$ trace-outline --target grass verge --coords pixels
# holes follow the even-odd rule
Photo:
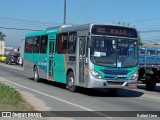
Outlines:
[[[0,111],[35,111],[34,107],[32,106],[24,100],[20,93],[13,88],[2,83],[0,83]]]

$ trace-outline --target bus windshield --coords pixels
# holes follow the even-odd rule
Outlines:
[[[92,63],[95,64],[103,66],[114,67],[129,67],[136,66],[137,64],[138,59],[137,55],[137,51],[138,47],[137,44],[137,40],[121,39],[114,38],[100,37],[93,36],[91,41],[90,52],[90,58]]]

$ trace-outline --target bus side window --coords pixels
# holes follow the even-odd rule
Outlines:
[[[67,47],[68,35],[67,33],[63,34],[60,34],[58,37],[58,44],[57,49],[58,47],[57,52],[57,53],[62,54],[66,54]]]
[[[68,48],[68,53],[71,54],[75,54],[76,50],[76,47],[77,35],[76,33],[70,33],[69,35]]]
[[[25,43],[25,53],[32,53],[33,51],[33,40],[31,36],[30,38],[26,38]]]
[[[40,36],[36,36],[38,37],[33,37],[33,53],[39,53],[39,48]]]
[[[41,36],[40,45],[40,53],[46,53],[47,51],[47,46],[48,36]]]

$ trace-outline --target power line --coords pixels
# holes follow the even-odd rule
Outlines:
[[[0,19],[13,21],[26,22],[36,23],[41,24],[63,24],[61,23],[47,22],[37,21],[27,20],[14,18],[2,17],[0,17]]]
[[[138,28],[141,29],[160,29],[160,27],[156,28],[157,27],[153,28]]]
[[[143,33],[156,32],[160,32],[160,30],[146,30],[144,31],[140,31],[138,32]]]
[[[14,26],[15,24],[19,26],[25,26],[29,27],[27,26],[33,27],[37,29],[38,27],[38,29],[44,27],[42,28],[46,27],[45,28],[50,26],[54,26],[55,24],[55,26],[60,25],[62,25],[62,23],[50,22],[45,22],[37,21],[27,20],[14,18],[0,17],[0,23],[3,24],[7,24],[7,27],[9,25]],[[66,23],[69,24],[75,25],[76,24],[70,23]]]
[[[20,26],[21,24],[21,26],[23,25],[27,25],[25,24],[30,25],[37,25],[39,27],[41,26],[46,27],[50,26],[54,24],[56,24],[60,25],[61,23],[46,22],[38,21],[27,20],[14,18],[2,17],[0,17],[0,22],[9,24],[13,23]],[[38,30],[28,29],[19,28],[11,27],[0,27],[0,28],[7,29],[23,30],[27,30],[36,31]],[[141,33],[160,32],[160,29],[156,28],[158,29],[154,29],[139,31]],[[137,21],[131,22],[129,23],[144,22],[154,20],[159,20],[160,18],[152,18],[154,19],[149,19]]]
[[[31,31],[41,31],[43,30],[38,30],[30,29],[20,28],[16,28],[4,27],[0,27],[1,29],[5,29],[16,30]]]
[[[16,21],[10,21],[12,22],[8,21],[1,21],[0,19],[0,24],[2,24],[6,26],[16,26],[14,25],[19,26],[26,27],[24,26],[35,28],[33,29],[37,28],[41,28],[44,27],[42,28],[46,27],[45,28],[49,26],[52,26],[52,24],[49,25],[41,24],[27,23],[23,22],[25,23],[20,23]]]
[[[138,23],[151,21],[156,20],[160,20],[160,18],[151,18],[153,19],[148,19],[136,21],[126,22],[129,23]]]
[[[23,30],[36,31],[40,31],[38,30],[45,27],[46,29],[46,27],[54,25],[52,22],[43,22],[39,21],[25,20],[21,19],[13,18],[0,17],[0,23],[3,24],[5,25],[3,26],[13,26],[11,27],[0,27],[0,28],[5,29],[19,30]],[[24,26],[26,26],[32,28],[32,29],[25,28]],[[21,28],[14,27],[15,25],[17,26],[21,26]],[[58,23],[54,23],[56,24],[60,25]]]

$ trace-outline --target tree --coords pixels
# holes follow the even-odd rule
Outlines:
[[[138,31],[138,42],[139,46],[142,46],[143,44],[141,37]]]
[[[3,39],[7,36],[0,31],[0,53],[1,55],[4,54],[4,40],[6,39]]]
[[[3,38],[7,36],[0,31],[0,39],[1,41],[5,39]]]

